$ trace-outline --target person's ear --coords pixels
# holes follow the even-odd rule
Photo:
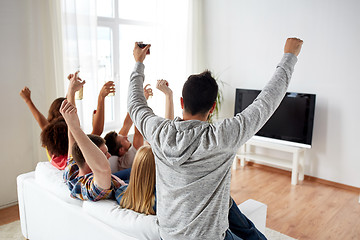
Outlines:
[[[214,112],[212,111],[214,111],[216,106],[216,102],[215,101],[211,108],[209,112],[210,114]]]
[[[118,151],[119,155],[119,156],[123,156],[126,152],[126,151],[124,147],[120,147],[122,148],[119,148],[119,153]]]
[[[184,109],[184,104],[182,96],[181,98],[180,96],[181,108]]]

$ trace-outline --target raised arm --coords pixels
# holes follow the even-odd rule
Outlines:
[[[170,119],[170,120],[174,119],[174,108],[173,97],[173,93],[169,86],[168,82],[166,80],[160,79],[162,80],[158,80],[157,83],[156,88],[163,92],[165,95],[165,118]]]
[[[69,83],[67,95],[66,97],[68,102],[75,106],[75,94],[85,83],[85,81],[83,81],[78,77],[79,71],[78,71],[74,74],[70,74],[68,77],[68,78],[70,82]],[[69,126],[68,129],[68,145],[69,147],[68,152],[68,156],[72,156],[72,147],[75,142],[75,140],[71,132]]]
[[[80,127],[80,122],[77,114],[77,110],[75,106],[66,100],[65,99],[60,108],[60,111],[64,118],[66,122],[84,157],[88,165],[93,172],[96,185],[103,189],[109,189],[111,186],[111,171],[109,163],[105,155],[88,137],[82,130]]]
[[[233,146],[238,147],[245,143],[250,138],[262,127],[275,111],[281,102],[285,94],[297,61],[297,56],[300,52],[303,41],[296,38],[288,38],[284,48],[284,54],[282,59],[278,65],[273,76],[257,97],[252,104],[251,104],[243,111],[237,114],[234,118],[226,119],[217,125],[217,127],[222,129],[227,138],[217,139],[220,141],[224,141],[222,145]]]
[[[43,130],[49,123],[47,119],[36,107],[34,103],[32,102],[31,97],[31,92],[29,88],[28,87],[24,87],[19,93],[27,105],[31,112],[33,116],[37,122],[40,128]]]
[[[158,124],[160,124],[164,119],[155,115],[152,110],[148,105],[145,97],[143,92],[144,72],[145,67],[143,63],[144,59],[145,59],[147,50],[151,47],[148,45],[144,48],[140,48],[135,42],[135,46],[133,52],[134,58],[136,62],[135,67],[130,77],[129,89],[128,94],[128,111],[135,125],[148,142],[150,141],[152,134],[157,128]]]
[[[133,145],[135,149],[139,149],[144,143],[144,138],[143,136],[137,128],[135,125],[135,131],[133,141]],[[143,90],[144,91],[144,95],[147,101],[149,98],[149,97],[153,96],[153,92],[151,88],[150,89],[150,84],[146,84]]]
[[[92,123],[93,127],[92,134],[98,135],[99,136],[102,134],[104,126],[105,104],[105,97],[109,95],[107,94],[114,93],[115,93],[115,85],[113,81],[109,81],[105,83],[100,91],[98,98],[98,102],[97,109],[93,115],[93,121]]]
[[[79,71],[78,70],[75,74],[71,74],[68,76],[69,82],[68,90],[66,98],[67,98],[68,102],[69,102],[73,105],[76,106],[75,103],[75,95],[76,91],[80,90],[83,85],[85,84],[85,80],[83,80],[77,75],[79,75]]]
[[[123,136],[127,136],[133,123],[130,117],[130,116],[128,112],[125,118],[121,129],[120,128],[119,134]]]

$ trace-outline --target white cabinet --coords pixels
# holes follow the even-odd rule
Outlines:
[[[240,164],[242,167],[245,166],[245,161],[254,161],[254,162],[275,167],[290,169],[292,173],[291,180],[291,184],[296,185],[299,179],[301,182],[304,178],[304,156],[306,148],[301,147],[289,146],[284,144],[278,143],[273,143],[265,141],[260,140],[250,139],[247,143],[241,146],[235,158],[233,165],[233,169],[237,169],[237,161],[240,160]],[[254,147],[258,148],[262,148],[291,153],[292,157],[289,159],[283,159],[272,157],[262,154],[257,153],[254,151]]]

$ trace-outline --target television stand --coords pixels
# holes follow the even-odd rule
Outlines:
[[[257,163],[268,165],[275,167],[282,168],[291,169],[292,174],[291,177],[291,184],[296,185],[298,181],[304,180],[304,155],[306,148],[300,147],[289,146],[284,144],[276,143],[269,142],[260,140],[251,139],[241,147],[235,157],[233,165],[233,169],[237,169],[237,161],[240,160],[240,166],[243,167],[245,166],[245,161],[253,161]],[[267,155],[257,153],[253,151],[252,147],[257,147],[279,151],[290,153],[292,154],[292,158],[289,160],[266,156]]]

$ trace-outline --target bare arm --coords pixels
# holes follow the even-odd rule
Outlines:
[[[130,129],[133,123],[130,117],[129,113],[128,112],[124,120],[123,125],[120,131],[119,130],[119,134],[123,136],[127,136]]]
[[[100,91],[98,98],[98,103],[96,112],[93,115],[93,121],[92,123],[93,127],[92,134],[98,135],[99,136],[102,134],[104,126],[105,104],[105,98],[108,94],[113,93],[115,93],[115,86],[113,81],[109,81],[105,83]]]
[[[76,74],[70,74],[68,77],[69,81],[70,81],[68,89],[68,92],[66,97],[68,102],[75,106],[75,94],[85,83],[85,81],[81,81],[81,79],[77,77],[79,72],[74,73]],[[75,140],[71,132],[69,126],[68,129],[68,157],[72,156],[72,146],[74,145],[75,141]]]
[[[127,113],[127,114],[124,121],[123,125],[120,131],[119,130],[119,134],[123,136],[127,136],[130,129],[133,123],[131,118],[130,117],[129,113]],[[153,96],[153,94],[152,90],[149,86],[151,85],[147,84],[144,88],[144,95],[147,101],[150,96]],[[136,128],[135,130],[134,139],[135,141],[135,136],[137,135],[136,131],[138,130]],[[140,134],[142,138],[143,138],[141,134]],[[142,146],[142,145],[143,144],[139,145]]]
[[[164,93],[166,98],[165,101],[165,118],[170,119],[170,120],[174,119],[174,108],[173,97],[173,93],[171,89],[170,90],[169,85],[167,81],[162,79],[163,80],[158,80],[157,83],[156,88],[163,92]]]
[[[133,141],[133,145],[135,149],[139,149],[144,143],[144,138],[138,129],[135,126],[135,131]],[[152,97],[153,95],[152,89],[148,86],[150,86],[150,84],[148,84],[144,87],[143,92],[144,90],[144,95],[146,99],[147,101],[151,95]]]
[[[38,123],[39,127],[43,130],[49,123],[47,119],[36,107],[32,101],[31,98],[31,92],[29,88],[28,87],[24,87],[20,92],[20,95],[24,100],[31,112],[33,116]]]
[[[142,135],[136,127],[135,126],[135,131],[133,140],[133,144],[134,148],[138,150],[144,143],[144,139]]]
[[[64,118],[70,130],[72,135],[76,141],[86,161],[86,162],[93,172],[94,176],[94,181],[100,188],[105,189],[109,189],[111,186],[111,171],[109,163],[105,155],[88,137],[81,129],[76,107],[65,99],[60,108],[60,111]]]
[[[79,71],[78,71],[74,74],[70,74],[68,77],[69,81],[70,81],[69,83],[67,95],[66,97],[68,101],[69,102],[73,105],[76,106],[75,103],[75,95],[76,91],[80,90],[83,85],[85,84],[85,80],[80,80],[82,79],[78,77]]]

